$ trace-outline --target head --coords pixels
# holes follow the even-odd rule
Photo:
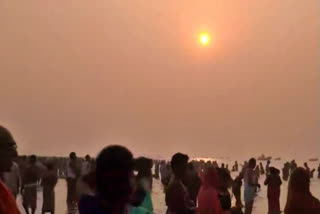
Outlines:
[[[153,164],[153,160],[145,157],[140,157],[136,159],[135,158],[134,165],[134,170],[138,172],[138,175],[143,176],[152,176],[152,171],[151,171]]]
[[[35,155],[31,155],[29,158],[29,162],[32,166],[33,165],[37,162],[37,157]]]
[[[17,157],[16,143],[11,134],[7,129],[1,126],[0,127],[0,173],[10,171],[10,169],[12,165],[13,160]]]
[[[91,157],[88,155],[86,155],[85,158],[86,161],[89,162],[91,161]]]
[[[308,172],[308,171],[303,168],[299,167],[300,168],[295,169],[291,175],[290,178],[288,188],[288,195],[289,193],[289,192],[293,194],[308,194],[310,191],[310,176]]]
[[[187,168],[187,166],[189,158],[187,155],[181,153],[177,153],[172,157],[171,162],[171,167],[173,172],[176,177],[177,178],[182,179],[184,176],[186,172]]]
[[[124,206],[129,200],[130,196],[132,192],[132,185],[134,161],[132,153],[126,148],[121,146],[116,145],[112,145],[105,148],[101,151],[97,158],[96,163],[96,190],[103,200],[109,204],[113,206]]]
[[[280,175],[280,170],[278,170],[278,169],[274,167],[270,167],[269,170],[271,175]]]
[[[256,166],[256,159],[252,158],[250,159],[248,164],[249,168],[254,169]]]
[[[76,153],[75,152],[71,152],[69,155],[69,157],[72,161],[73,160],[77,159]]]

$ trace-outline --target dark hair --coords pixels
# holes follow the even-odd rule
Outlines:
[[[69,158],[72,159],[76,158],[76,153],[75,152],[71,152],[69,155]]]
[[[132,154],[129,150],[124,147],[116,145],[112,145],[103,149],[100,153],[97,158],[96,165],[96,185],[97,191],[102,198],[109,202],[120,201],[126,202],[129,200],[129,196],[132,190],[130,183],[130,179],[133,174],[133,169],[134,163]]]
[[[29,159],[30,163],[32,164],[36,163],[37,159],[38,158],[34,155],[31,155]]]
[[[171,167],[175,176],[179,178],[184,175],[185,171],[186,171],[189,158],[187,155],[181,153],[177,153],[172,157],[171,162]]]
[[[9,130],[4,127],[0,125],[0,151],[5,151],[12,154],[12,155],[17,156],[16,145],[16,143]]]
[[[251,158],[249,161],[248,166],[249,164],[249,167],[256,165],[256,159],[255,158]]]

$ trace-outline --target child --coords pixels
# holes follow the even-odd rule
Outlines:
[[[269,214],[280,214],[280,200],[279,202],[280,194],[280,187],[282,183],[281,179],[280,178],[280,171],[277,169],[273,167],[270,167],[269,169],[269,173],[264,183],[264,184],[268,186],[268,194],[267,192],[268,200]]]

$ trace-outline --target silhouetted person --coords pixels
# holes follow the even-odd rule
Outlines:
[[[8,189],[12,194],[14,197],[15,198],[16,198],[20,190],[21,182],[21,178],[19,166],[17,163],[13,162],[9,172],[7,172],[3,173],[3,179],[4,183]]]
[[[199,190],[201,186],[201,180],[199,177],[197,172],[194,168],[194,167],[193,163],[188,163],[187,175],[186,176],[187,180],[186,184],[191,200],[196,204],[197,197]]]
[[[264,175],[265,174],[265,170],[261,162],[258,164],[260,165],[260,169],[261,175]]]
[[[305,161],[304,165],[305,169],[310,173],[310,169],[307,163]]]
[[[288,188],[288,194],[286,206],[284,212],[286,214],[300,214],[304,213],[309,214],[319,214],[320,212],[320,203],[318,199],[317,199],[313,196],[312,195],[310,191],[310,177],[307,171],[300,167],[293,171],[290,177]]]
[[[36,165],[37,161],[37,159],[35,155],[31,155],[29,159],[29,162],[27,167],[25,170],[22,182],[22,190],[23,206],[27,214],[29,214],[29,208],[31,208],[31,213],[34,214],[36,210],[37,204],[37,189],[38,183],[40,179],[40,170],[38,166]]]
[[[236,206],[237,207],[243,207],[243,205],[241,199],[241,190],[243,175],[241,172],[234,180],[232,186],[232,192],[235,197],[236,201],[235,207]]]
[[[235,161],[235,171],[238,171],[238,163],[239,162]]]
[[[284,165],[283,169],[282,170],[282,176],[283,180],[287,181],[289,177],[290,171],[290,165],[287,161]]]
[[[90,171],[91,173],[91,162],[92,164],[91,158],[88,154],[87,156],[86,154],[85,159],[82,163],[81,169],[81,173],[82,177],[84,175],[87,175]]]
[[[72,152],[71,152],[69,156],[69,160],[67,164],[67,171],[66,175],[67,187],[67,203],[69,208],[72,209],[75,204],[77,199],[76,188],[77,181],[80,176],[81,172],[80,164],[76,155],[76,153]]]
[[[56,213],[55,212],[55,194],[54,189],[58,181],[57,172],[54,168],[54,167],[53,163],[49,162],[48,164],[47,162],[47,170],[43,175],[41,180],[41,184],[43,188],[43,199],[42,214],[48,212],[52,214]]]
[[[230,175],[226,169],[224,168],[219,168],[217,169],[218,175],[218,187],[217,185],[218,196],[222,210],[225,212],[229,212],[231,208],[231,196],[228,190],[232,183],[232,179]]]
[[[8,172],[9,172],[11,168],[13,163],[13,159],[17,157],[16,143],[11,134],[7,129],[1,126],[0,127],[0,213],[3,214],[20,214],[20,213],[16,205],[16,202],[10,191],[8,190],[2,182],[3,177],[3,173]]]
[[[132,181],[134,177],[133,169],[134,165],[133,155],[129,150],[121,146],[114,145],[104,148],[98,156],[96,162],[96,193],[94,196],[88,195],[83,196],[79,203],[79,210],[80,214],[121,214],[129,212],[128,207],[130,200],[130,196],[133,191]]]
[[[218,189],[218,177],[217,172],[215,167],[209,167],[207,168],[206,168],[203,174],[203,179],[202,177],[203,182],[201,186],[200,190],[198,194],[198,208],[196,213],[198,214],[209,213],[215,214],[219,214],[223,212],[220,203],[218,196],[217,187]]]
[[[320,180],[320,165],[319,163],[318,170],[318,177]]]
[[[290,173],[291,175],[296,168],[297,168],[297,164],[296,164],[295,160],[292,160],[290,164]]]
[[[309,175],[310,173],[310,178],[313,178],[314,176],[315,169],[311,169],[313,170],[310,170]]]
[[[134,206],[131,212],[131,213],[136,214],[152,213],[153,211],[153,207],[151,195],[152,187],[152,170],[153,162],[150,158],[140,157],[135,160],[135,164],[134,168],[137,172],[136,179],[136,188],[134,196],[134,202],[133,204]]]
[[[269,175],[269,170],[271,162],[270,160],[267,160],[266,169],[266,175]]]
[[[267,194],[268,200],[268,213],[276,214],[280,214],[280,187],[282,183],[281,179],[280,178],[280,171],[277,169],[273,167],[271,167],[269,168],[270,172],[269,175],[267,175],[266,179],[264,183],[264,184],[268,186]]]
[[[184,179],[186,178],[187,167],[188,161],[188,156],[180,153],[177,153],[172,157],[171,162],[171,167],[174,175],[170,181],[165,196],[166,205],[168,206],[168,212],[170,213],[174,213],[185,214],[194,213],[193,210],[195,206],[190,197],[186,188]]]
[[[252,212],[253,205],[255,196],[255,190],[258,185],[259,184],[256,184],[254,177],[254,169],[256,166],[256,160],[253,158],[252,157],[249,161],[248,166],[244,173],[244,192],[245,210],[245,214],[251,214]]]

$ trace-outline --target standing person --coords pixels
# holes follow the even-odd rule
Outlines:
[[[232,186],[232,192],[235,197],[236,201],[236,202],[235,206],[238,207],[242,208],[243,206],[241,199],[241,190],[243,175],[241,172],[234,180]]]
[[[72,209],[72,207],[76,202],[77,196],[76,189],[77,179],[79,178],[81,171],[79,164],[79,162],[75,152],[71,152],[69,156],[69,160],[67,164],[67,188],[67,203],[69,207],[70,205]]]
[[[282,176],[284,181],[287,181],[289,177],[290,171],[290,165],[287,161],[284,165],[283,169],[282,170]]]
[[[55,212],[55,194],[54,189],[58,181],[57,172],[54,168],[54,167],[53,163],[49,162],[48,164],[47,162],[47,170],[42,177],[41,184],[43,188],[43,201],[42,214],[46,214],[44,213],[49,212],[52,214],[56,213]]]
[[[304,213],[309,214],[319,214],[320,212],[320,203],[318,199],[317,199],[311,194],[310,189],[310,177],[308,173],[305,169],[304,169],[300,167],[293,171],[293,172],[290,177],[288,188],[288,193],[287,202],[285,207],[284,214],[300,214]]]
[[[186,174],[188,161],[189,157],[187,155],[180,153],[176,153],[171,160],[171,167],[174,175],[170,181],[165,196],[165,200],[168,207],[167,213],[178,214],[187,214],[194,213],[195,204],[192,201],[189,195],[186,187],[184,181]]]
[[[196,213],[199,214],[220,214],[223,212],[220,203],[218,196],[218,193],[216,189],[218,185],[218,176],[215,168],[213,167],[209,167],[204,170],[203,179],[202,177],[203,182],[199,191],[198,196],[198,208]]]
[[[251,214],[252,212],[253,205],[255,196],[255,190],[257,186],[254,179],[254,169],[256,166],[256,159],[252,158],[249,161],[247,169],[245,170],[244,179],[244,192],[245,210],[245,214]]]
[[[260,169],[261,175],[264,175],[265,174],[265,170],[262,164],[262,162],[260,162],[259,165],[260,165]]]
[[[13,159],[17,157],[16,143],[11,134],[7,129],[0,125],[0,213],[3,214],[20,214],[20,213],[17,207],[16,202],[10,191],[6,188],[2,181],[3,179],[3,173],[8,172],[9,172],[11,167],[13,163]]]
[[[29,214],[29,208],[31,208],[31,214],[35,214],[36,209],[37,205],[37,189],[38,183],[40,179],[40,171],[36,163],[37,163],[37,158],[35,155],[31,155],[29,159],[29,163],[24,173],[22,183],[22,191],[21,189],[23,201],[23,206],[27,214]]]
[[[268,186],[267,194],[268,198],[268,209],[269,209],[268,213],[271,214],[280,214],[280,187],[282,183],[281,179],[280,178],[280,171],[277,169],[273,167],[270,167],[270,173],[271,174],[267,175],[265,182],[263,183]]]
[[[19,192],[21,184],[21,177],[19,167],[17,163],[13,162],[11,167],[10,172],[6,172],[4,173],[3,174],[4,183],[8,189],[12,194],[14,197],[15,198],[16,198]]]
[[[266,175],[270,174],[269,173],[269,170],[271,162],[272,161],[268,160],[266,166]]]
[[[91,158],[88,154],[87,156],[86,154],[85,159],[82,163],[81,170],[81,174],[82,176],[87,175],[90,171],[91,173]]]
[[[136,190],[134,196],[134,206],[131,211],[130,214],[149,214],[153,213],[153,207],[151,195],[152,187],[152,170],[153,162],[150,158],[140,157],[135,160],[135,169],[138,173],[136,177]]]
[[[133,191],[132,182],[134,178],[133,167],[134,169],[134,162],[132,153],[125,147],[114,145],[104,148],[97,157],[96,166],[96,195],[86,195],[82,197],[79,203],[79,214],[129,214],[129,207],[130,197]]]

